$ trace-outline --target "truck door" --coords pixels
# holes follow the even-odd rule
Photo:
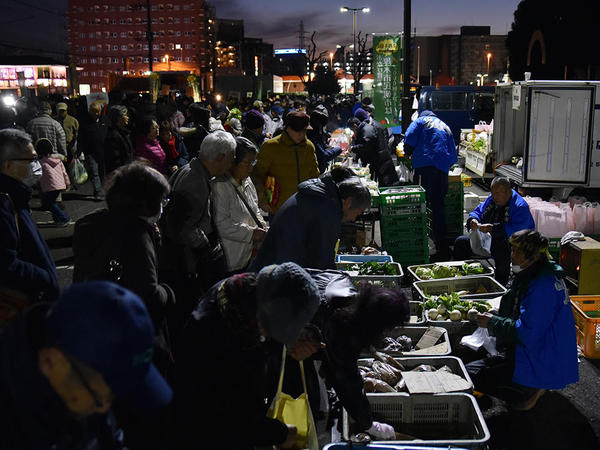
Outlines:
[[[532,87],[529,92],[529,119],[526,151],[524,157],[524,182],[551,184],[587,184],[588,180],[590,148],[590,126],[592,114],[594,91],[592,87],[576,87],[554,88]]]

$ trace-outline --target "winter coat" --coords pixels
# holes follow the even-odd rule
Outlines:
[[[323,368],[325,372],[327,384],[333,386],[337,395],[345,409],[356,422],[361,430],[367,430],[372,424],[371,408],[363,388],[364,383],[356,362],[359,357],[363,347],[356,337],[356,330],[350,329],[348,325],[335,319],[335,312],[349,305],[349,300],[357,294],[354,284],[347,273],[332,270],[324,271],[309,270],[310,274],[317,284],[321,295],[321,301],[318,311],[312,321],[322,332],[323,340],[326,345],[326,357],[323,362]]]
[[[279,116],[273,117],[270,113],[265,115],[265,123],[264,130],[265,134],[269,134],[271,138],[276,136],[282,133],[283,129],[283,119]]]
[[[474,211],[470,213],[466,223],[468,231],[470,228],[470,223],[474,218],[480,223],[491,223],[494,225],[491,233],[493,239],[501,239],[508,240],[513,233],[525,229],[535,229],[535,224],[528,205],[526,201],[513,189],[512,194],[507,207],[499,207],[495,204],[491,195],[482,203],[480,203]]]
[[[338,147],[331,147],[327,145],[324,135],[314,130],[310,131],[310,129],[307,133],[307,137],[314,145],[320,173],[322,174],[326,171],[328,163],[341,153],[342,149]]]
[[[145,136],[139,135],[136,140],[136,146],[134,152],[134,156],[137,158],[143,158],[149,161],[152,167],[161,173],[166,173],[166,155],[160,144],[158,139],[150,140]]]
[[[260,223],[261,228],[267,229],[267,225],[262,218],[258,205],[258,200],[255,188],[251,180],[247,178],[240,184],[230,176],[224,176],[216,179],[212,186],[211,198],[213,207],[214,222],[220,236],[227,261],[229,271],[239,270],[246,267],[250,259],[254,246],[253,236],[254,230],[259,227],[236,191],[240,192],[245,198],[247,203]]]
[[[171,200],[164,211],[162,221],[163,245],[160,250],[159,263],[161,269],[187,274],[197,273],[198,265],[202,263],[202,250],[212,248],[218,242],[211,215],[211,205],[210,198],[211,186],[210,181],[212,177],[200,159],[194,158],[189,164],[179,169],[169,180],[172,190],[170,195]]]
[[[267,407],[265,403],[266,383],[266,344],[260,341],[256,318],[255,289],[250,287],[239,289],[246,294],[240,298],[226,294],[220,281],[208,291],[198,304],[183,332],[178,349],[173,386],[175,394],[173,404],[174,414],[171,434],[176,440],[172,448],[211,448],[243,450],[282,443],[287,438],[287,428],[283,423],[266,417]],[[244,284],[244,275],[237,277],[237,283]]]
[[[178,168],[186,165],[189,161],[189,155],[183,139],[174,133],[172,133],[173,135],[171,139],[168,143],[160,142],[161,147],[166,155],[166,165],[169,171],[175,166]]]
[[[73,282],[80,282],[92,280],[112,280],[136,293],[144,302],[154,322],[155,330],[159,330],[164,318],[167,305],[174,302],[174,294],[169,286],[159,283],[157,277],[157,254],[159,243],[154,227],[145,220],[135,216],[116,214],[104,209],[87,215],[77,221],[75,225],[73,239],[74,267]],[[115,273],[109,273],[109,262],[112,258],[120,264],[120,269]]]
[[[278,201],[273,208],[273,213],[277,212],[287,199],[291,197],[298,189],[298,185],[303,181],[320,176],[314,146],[307,138],[298,144],[294,143],[285,130],[281,135],[264,142],[257,156],[257,164],[254,170],[254,178],[259,200],[265,200],[264,187],[267,176],[273,176],[280,187]]]
[[[24,315],[16,320],[0,337],[0,448],[8,450],[112,450],[123,449],[123,433],[117,429],[113,414],[95,414],[83,420],[76,419],[53,389],[45,376],[39,371],[37,356],[40,346],[44,339],[44,320],[50,304],[44,303],[30,308]]]
[[[80,122],[80,131],[77,146],[77,153],[80,154],[90,155],[97,160],[102,161],[104,160],[104,143],[107,133],[108,128],[105,121],[102,118],[94,122],[88,114],[85,119]]]
[[[32,190],[24,184],[4,174],[0,174],[0,192],[9,195],[0,195],[0,285],[26,293],[31,304],[39,300],[54,301],[58,298],[59,289],[55,265],[48,247],[32,219],[29,204],[32,194]],[[14,221],[16,212],[18,224]]]
[[[305,181],[298,186],[298,192],[290,197],[275,215],[265,239],[256,257],[249,267],[251,271],[257,271],[268,265],[292,261],[305,268],[326,269],[335,268],[335,247],[341,232],[342,214],[342,206],[337,187],[335,183],[329,175],[319,179],[317,178]]]
[[[515,352],[515,363],[513,381],[521,385],[541,389],[561,389],[571,383],[578,381],[578,366],[575,324],[568,291],[564,281],[565,273],[561,267],[549,261],[538,261],[516,275],[510,288],[502,298],[498,314],[491,318],[487,326],[491,334],[497,337],[497,345],[499,349],[506,348]]]
[[[50,157],[46,157],[41,160],[42,172],[42,176],[40,181],[40,185],[42,192],[48,192],[67,189],[70,185],[69,177],[61,160],[57,158]]]
[[[47,114],[41,114],[41,115],[31,120],[26,127],[26,131],[31,134],[34,145],[41,138],[45,138],[49,139],[53,146],[54,151],[66,156],[67,152],[65,132],[61,124],[57,121],[53,119]]]
[[[428,166],[433,166],[445,173],[448,173],[450,167],[457,162],[457,150],[451,130],[442,120],[429,111],[423,111],[416,120],[411,123],[405,134],[404,142],[413,148],[412,157],[412,164],[415,169]]]
[[[120,167],[133,161],[133,146],[128,132],[115,127],[109,127],[104,143],[104,152],[106,173],[110,173]]]
[[[399,181],[394,165],[387,147],[387,136],[384,129],[374,120],[372,118],[361,123],[358,128],[356,134],[355,143],[352,147],[352,151],[356,153],[364,166],[369,165],[373,179],[378,182],[379,186],[391,186],[396,185]]]
[[[67,149],[70,154],[74,145],[76,144],[79,131],[79,123],[77,119],[71,115],[67,115],[65,118],[60,120],[59,122],[62,126],[65,133],[66,143]]]
[[[244,127],[240,137],[244,137],[248,139],[255,144],[258,149],[260,149],[262,145],[265,141],[266,140],[265,135],[261,133],[260,135],[255,133],[249,129],[245,127]]]

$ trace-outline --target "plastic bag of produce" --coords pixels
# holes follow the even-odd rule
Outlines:
[[[487,257],[491,257],[491,242],[492,238],[489,232],[484,233],[477,229],[478,230],[470,230],[470,238],[471,248],[473,252],[477,255]]]

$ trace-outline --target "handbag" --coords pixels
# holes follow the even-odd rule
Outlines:
[[[282,363],[281,370],[277,392],[267,413],[267,417],[276,419],[285,424],[296,426],[297,432],[295,448],[302,449],[318,450],[318,440],[314,420],[308,399],[303,363],[301,360],[299,364],[304,393],[295,399],[289,395],[282,392],[283,381],[284,377],[286,356],[286,347],[284,344],[282,355]]]
[[[27,294],[16,289],[4,286],[0,286],[0,330],[4,329],[15,319],[18,314],[29,306],[29,298]],[[0,198],[7,202],[11,211],[14,216],[17,235],[17,248],[19,247],[20,239],[19,225],[18,216],[11,198],[8,193],[0,193]]]

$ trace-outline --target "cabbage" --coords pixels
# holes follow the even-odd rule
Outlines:
[[[465,274],[465,275],[476,274],[480,274],[484,273],[484,268],[481,263],[475,262],[476,263],[471,263],[469,264],[465,263],[462,268]]]
[[[424,267],[418,267],[415,271],[416,275],[422,280],[427,280],[433,278],[433,273],[431,269]]]
[[[433,272],[433,278],[436,279],[447,278],[451,278],[455,276],[455,275],[451,268],[441,265],[434,265],[432,270]]]

